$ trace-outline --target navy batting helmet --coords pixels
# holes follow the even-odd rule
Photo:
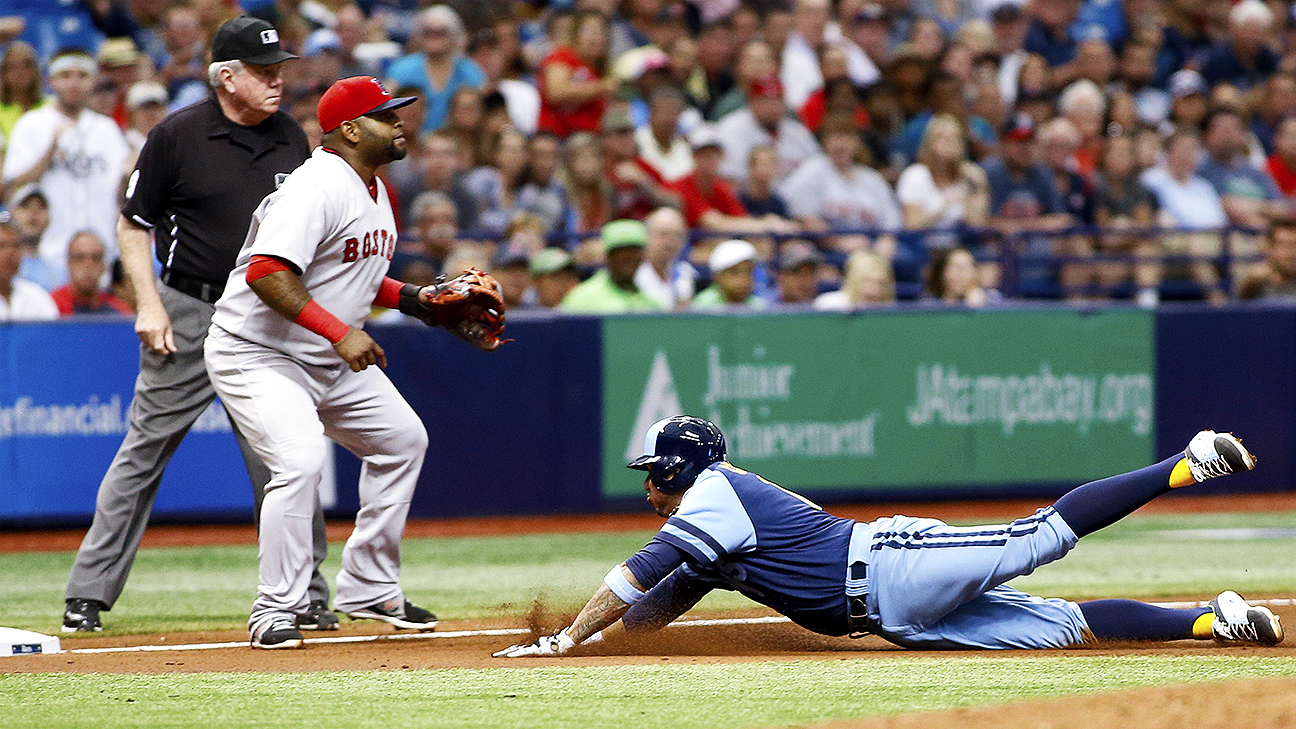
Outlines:
[[[680,415],[661,420],[651,426],[645,436],[644,454],[629,463],[627,467],[647,471],[652,484],[663,493],[678,493],[690,487],[699,474],[708,466],[726,459],[726,447],[723,434],[715,424],[702,418]]]

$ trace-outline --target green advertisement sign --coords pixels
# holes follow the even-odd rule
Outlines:
[[[641,453],[643,434],[659,418],[686,412],[718,422],[727,437],[730,461],[796,490],[855,490],[1081,482],[1149,465],[1154,449],[1153,317],[1141,309],[1096,312],[1068,311],[898,312],[853,314],[701,315],[607,318],[603,324],[604,351],[603,494],[610,497],[642,495],[642,474],[624,469],[625,462]]]

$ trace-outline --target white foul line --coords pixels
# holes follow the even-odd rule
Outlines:
[[[399,641],[531,634],[530,629],[514,628],[433,632],[306,638],[304,643],[309,645]],[[72,649],[62,653],[86,654],[140,652],[189,651],[248,647],[248,641],[166,645],[151,645]],[[791,620],[783,616],[765,616],[763,617],[711,619],[680,619],[666,627],[697,627],[786,623]],[[1277,598],[1273,599],[1249,601],[1252,605],[1277,606],[1296,606],[1296,598]],[[1150,603],[1159,607],[1174,608],[1206,607],[1209,601]]]

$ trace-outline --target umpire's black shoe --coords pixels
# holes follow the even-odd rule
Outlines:
[[[345,613],[352,619],[373,619],[389,623],[399,629],[421,630],[426,631],[435,629],[438,623],[437,617],[432,612],[415,605],[403,598],[396,598],[361,609]]]
[[[296,617],[296,627],[300,630],[323,631],[339,630],[339,620],[335,613],[329,610],[324,600],[312,600],[306,612]]]
[[[98,632],[103,630],[99,612],[107,609],[107,605],[98,600],[90,599],[73,598],[66,601],[66,607],[63,616],[62,632],[66,633],[85,632]]]

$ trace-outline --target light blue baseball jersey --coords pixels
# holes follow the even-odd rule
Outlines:
[[[846,602],[848,559],[867,560],[867,604],[875,632],[896,643],[917,648],[1021,648],[1058,647],[1084,642],[1089,630],[1076,603],[1027,595],[1001,583],[1063,556],[1078,539],[1051,506],[1013,524],[954,528],[937,520],[893,516],[857,528],[854,520],[835,517],[808,500],[758,476],[721,461],[706,468],[681,499],[680,506],[650,543],[626,561],[626,566],[644,588],[682,589],[685,585],[736,590],[817,633],[840,636],[849,632]],[[628,594],[629,584],[612,588],[629,603],[643,595]],[[851,545],[852,533],[864,533],[865,545]]]

